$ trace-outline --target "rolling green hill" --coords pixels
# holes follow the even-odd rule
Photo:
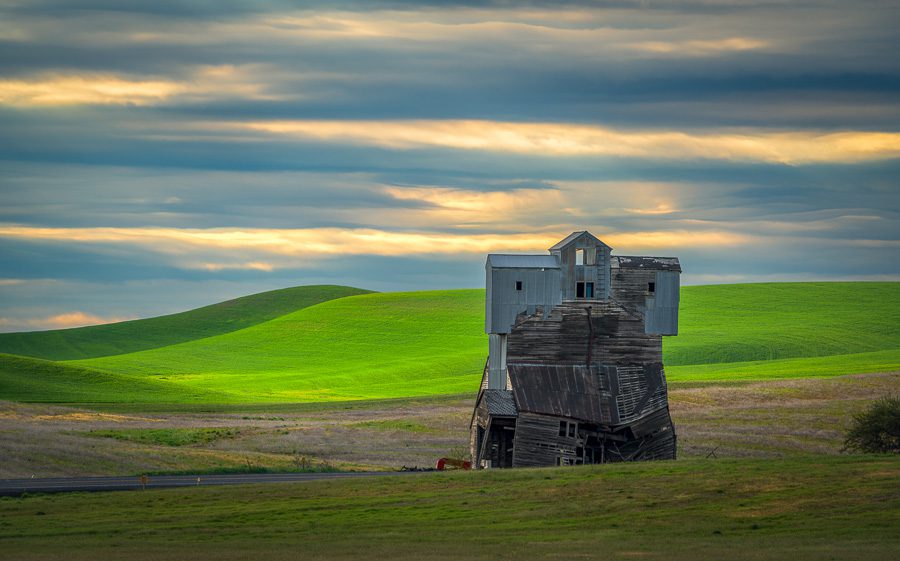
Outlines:
[[[773,283],[682,287],[679,336],[664,338],[664,355],[669,381],[740,380],[820,376],[900,370],[900,283],[866,282],[835,282],[831,283]]]
[[[900,349],[900,283],[777,283],[683,287],[680,311],[680,332],[679,336],[663,338],[666,366],[673,366],[772,360],[803,357],[814,357]]]
[[[256,401],[305,401],[397,397],[472,391],[485,362],[488,341],[483,333],[483,290],[455,290],[407,293],[368,294],[330,300],[233,333],[142,352],[68,363],[113,373],[124,373],[217,392],[235,392],[235,398]]]
[[[53,360],[83,359],[128,353],[175,344],[235,331],[270,320],[296,310],[336,298],[371,292],[366,290],[341,286],[324,285],[296,287],[259,293],[180,313],[146,319],[78,328],[47,331],[0,334],[0,353],[13,354]]]
[[[94,402],[134,402],[157,403],[226,402],[233,400],[231,396],[208,391],[200,387],[188,388],[169,383],[163,380],[98,371],[70,364],[0,353],[0,399],[18,401],[51,403]]]
[[[389,398],[475,391],[487,352],[486,337],[483,333],[483,290],[456,290],[406,293],[362,294],[325,301],[228,333],[188,341],[188,334],[172,333],[184,342],[131,353],[61,363],[23,362],[22,358],[0,356],[0,398],[39,401],[84,401],[257,403]],[[900,370],[900,283],[787,283],[683,287],[679,336],[665,339],[664,350],[669,382],[752,380]],[[71,367],[83,381],[67,386],[64,382]],[[47,396],[41,398],[40,380],[48,380]],[[98,337],[96,350],[107,343]]]

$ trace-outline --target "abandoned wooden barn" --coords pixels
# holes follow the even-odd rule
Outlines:
[[[488,255],[486,265],[486,331],[489,335],[489,354],[472,417],[470,445],[474,465],[481,468],[566,465],[620,461],[676,458],[676,438],[668,407],[666,382],[662,362],[662,335],[677,335],[680,276],[681,270],[678,258],[613,256],[609,247],[587,231],[575,232],[549,249],[548,255]]]

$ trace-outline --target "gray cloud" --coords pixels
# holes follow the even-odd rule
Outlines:
[[[729,243],[616,249],[678,254],[689,282],[900,277],[895,258],[900,231],[899,161],[793,165],[714,159],[568,156],[429,147],[381,147],[336,140],[282,138],[214,127],[220,123],[262,120],[479,120],[603,125],[629,131],[744,131],[746,127],[775,132],[896,131],[900,129],[900,67],[897,32],[900,12],[885,2],[614,2],[289,2],[132,2],[0,2],[0,224],[56,228],[373,228],[388,232],[422,232],[452,236],[557,232],[584,226],[617,236],[645,232],[728,234]],[[165,252],[129,244],[0,238],[0,314],[25,326],[29,318],[78,311],[108,318],[171,312],[251,292],[295,284],[329,282],[389,290],[481,286],[482,257],[462,255],[273,261],[272,270],[189,268]],[[132,84],[132,97],[104,99],[104,94],[70,105],[21,101],[15,87],[72,77]],[[156,83],[163,93],[140,97],[145,82]],[[257,258],[252,250],[241,250],[234,260]]]

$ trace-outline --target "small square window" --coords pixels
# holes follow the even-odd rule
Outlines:
[[[655,282],[649,282],[648,285],[648,291],[651,293],[655,293]]]
[[[517,291],[521,291],[523,288],[523,282],[521,281],[516,281],[515,283],[516,289]]]
[[[576,298],[581,298],[594,299],[594,282],[576,282]]]

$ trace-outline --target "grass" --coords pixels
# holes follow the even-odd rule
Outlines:
[[[174,447],[208,443],[225,438],[233,438],[238,435],[239,430],[234,428],[183,428],[179,429],[167,428],[165,429],[116,429],[94,430],[84,433],[88,436],[98,438],[111,438],[117,440]]]
[[[454,457],[454,450],[468,446],[473,391],[465,396],[282,405],[236,405],[194,408],[182,405],[167,413],[154,404],[109,404],[103,407],[116,413],[47,404],[0,402],[0,450],[5,451],[0,466],[0,478],[81,475],[128,475],[151,472],[178,472],[243,469],[249,464],[277,471],[297,468],[299,459],[335,466],[343,470],[396,469],[401,466],[431,466],[439,457]],[[704,457],[715,448],[719,457],[779,457],[815,454],[838,454],[854,415],[900,386],[900,373],[721,384],[681,384],[670,389],[669,403],[678,434],[679,458]],[[165,447],[153,442],[89,437],[88,431],[162,429],[184,430],[223,427],[237,429],[236,436],[187,446]],[[277,414],[250,413],[266,408],[278,410]]]
[[[776,283],[683,287],[680,311],[680,334],[676,337],[664,338],[665,366],[700,365],[856,354],[900,349],[900,283],[836,282],[832,283]]]
[[[59,363],[47,363],[0,355],[0,398],[24,401],[183,404],[265,404],[390,399],[473,392],[488,352],[483,328],[483,290],[454,290],[404,293],[364,294],[327,300],[236,331],[132,353]],[[900,283],[786,283],[683,287],[679,336],[664,338],[664,354],[669,382],[674,385],[822,376],[900,370]],[[47,348],[54,347],[54,332],[48,332]]]
[[[222,402],[231,400],[231,396],[208,391],[201,387],[185,387],[162,380],[111,372],[101,372],[81,366],[13,355],[0,354],[0,399],[31,402],[60,403],[103,401],[188,403],[197,402]]]
[[[20,355],[52,360],[74,360],[128,353],[176,344],[235,331],[270,320],[288,313],[335,298],[370,292],[366,290],[343,286],[322,285],[294,287],[255,294],[176,314],[110,324],[49,331],[14,333],[0,333],[0,353]]]
[[[228,401],[273,402],[308,401],[330,401],[365,398],[370,399],[457,393],[473,389],[484,363],[488,343],[482,329],[483,290],[456,290],[407,293],[368,294],[331,300],[237,332],[142,352],[67,363],[97,370],[155,380],[230,396]],[[118,401],[113,394],[103,400]]]
[[[433,428],[412,421],[400,419],[390,419],[388,420],[365,421],[349,425],[355,428],[368,428],[387,431],[400,431],[410,433],[426,433],[435,432]]]
[[[247,559],[354,559],[365,558],[416,559],[556,559],[560,558],[731,559],[894,559],[900,544],[900,458],[867,456],[805,456],[782,460],[694,460],[564,468],[410,475],[397,477],[231,487],[204,487],[158,491],[52,495],[0,500],[0,535],[5,559]]]

